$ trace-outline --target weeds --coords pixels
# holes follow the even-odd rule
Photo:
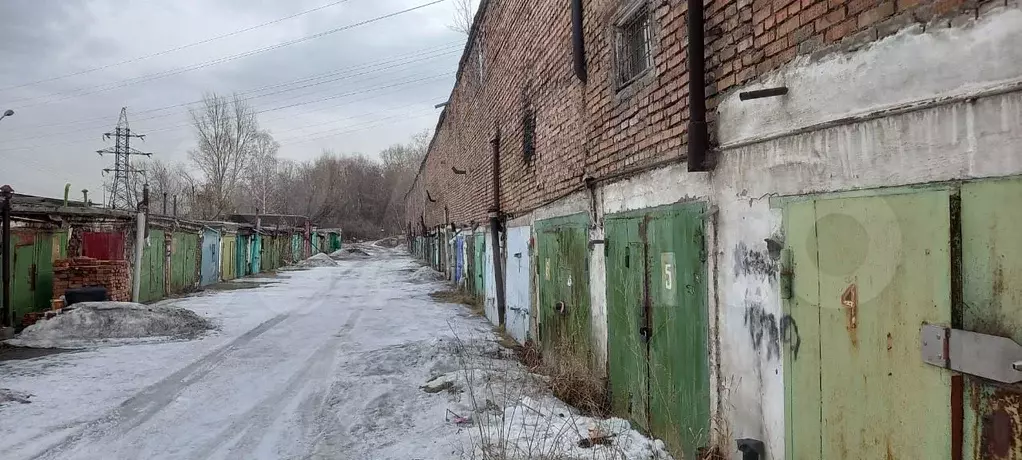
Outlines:
[[[462,453],[462,458],[474,460],[507,460],[530,459],[559,460],[615,460],[633,458],[660,458],[653,443],[637,434],[622,420],[598,420],[583,415],[606,413],[606,393],[602,380],[590,376],[591,368],[587,359],[570,359],[566,357],[546,364],[539,360],[539,354],[531,344],[513,347],[513,355],[527,364],[522,366],[518,360],[494,358],[503,355],[492,338],[480,337],[465,340],[452,328],[455,355],[458,363],[458,391],[450,395],[464,406],[455,411],[463,416],[470,413],[471,425],[465,428],[470,439],[471,449]],[[551,389],[558,396],[580,405],[577,409],[549,396]]]

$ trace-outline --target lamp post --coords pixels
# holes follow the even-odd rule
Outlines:
[[[2,120],[4,118],[11,116],[12,116],[16,113],[13,110],[9,109],[8,109],[1,115],[0,116],[0,120]]]

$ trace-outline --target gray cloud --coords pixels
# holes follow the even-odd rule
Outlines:
[[[448,2],[298,44],[136,84],[124,81],[192,66],[311,35],[423,4],[428,0],[354,0],[293,19],[184,50],[76,76],[15,88],[10,87],[102,66],[188,44],[331,3],[331,0],[278,1],[224,0],[180,0],[172,3],[155,0],[7,0],[0,2],[0,110],[11,107],[17,114],[0,122],[0,183],[9,183],[20,192],[55,196],[62,193],[64,182],[71,182],[74,190],[89,188],[96,197],[103,181],[99,171],[113,161],[94,152],[110,144],[100,136],[114,127],[121,106],[128,106],[133,131],[149,134],[146,142],[137,146],[167,160],[186,161],[186,152],[194,145],[185,107],[160,108],[198,101],[205,92],[242,93],[260,113],[260,122],[282,142],[281,156],[299,160],[311,158],[323,151],[375,153],[393,143],[405,141],[411,134],[434,126],[438,113],[431,107],[448,96],[464,36],[446,29],[454,10]]]

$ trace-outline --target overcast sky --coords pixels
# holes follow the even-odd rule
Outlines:
[[[338,2],[325,0],[0,0],[0,112],[10,107],[16,114],[0,121],[0,184],[10,183],[18,192],[49,196],[62,196],[64,184],[70,181],[75,198],[84,187],[99,202],[104,170],[114,159],[94,152],[113,144],[101,135],[114,129],[121,107],[127,107],[132,132],[147,134],[146,142],[131,145],[168,161],[187,162],[187,151],[195,146],[185,105],[200,100],[204,92],[239,93],[259,112],[259,123],[281,142],[280,156],[298,160],[313,158],[327,148],[339,153],[359,152],[373,155],[388,145],[405,142],[413,133],[434,127],[439,111],[432,108],[449,96],[465,36],[449,29],[455,15],[452,0],[272,50],[258,50],[384,16],[431,2],[427,0],[351,0],[263,27],[178,50],[171,50]]]

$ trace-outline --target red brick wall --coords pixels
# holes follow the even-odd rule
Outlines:
[[[75,288],[95,286],[104,286],[107,290],[108,298],[113,301],[131,301],[130,273],[127,260],[105,261],[82,257],[75,258],[59,260],[54,262],[53,294],[56,299],[62,296],[66,290]]]
[[[588,82],[583,84],[574,76],[572,60],[570,2],[548,0],[521,2],[483,1],[474,39],[465,55],[458,79],[424,165],[407,197],[407,216],[415,230],[422,213],[428,226],[445,224],[445,206],[451,223],[484,222],[492,201],[491,150],[489,143],[500,129],[502,211],[514,215],[527,212],[583,188],[586,177],[598,180],[666,161],[684,160],[687,117],[686,8],[685,0],[649,0],[653,21],[653,70],[627,87],[620,88],[614,77],[614,23],[629,0],[585,0],[584,5]],[[918,22],[926,28],[947,27],[993,7],[1014,4],[1012,0],[705,0],[708,120],[714,122],[714,109],[721,96],[803,55],[851,50]],[[522,149],[522,119],[524,108],[531,105],[537,114],[536,159],[525,162]],[[479,81],[478,48],[483,47],[483,81]],[[463,176],[452,173],[452,167],[469,172]],[[426,190],[436,202],[427,201]]]

